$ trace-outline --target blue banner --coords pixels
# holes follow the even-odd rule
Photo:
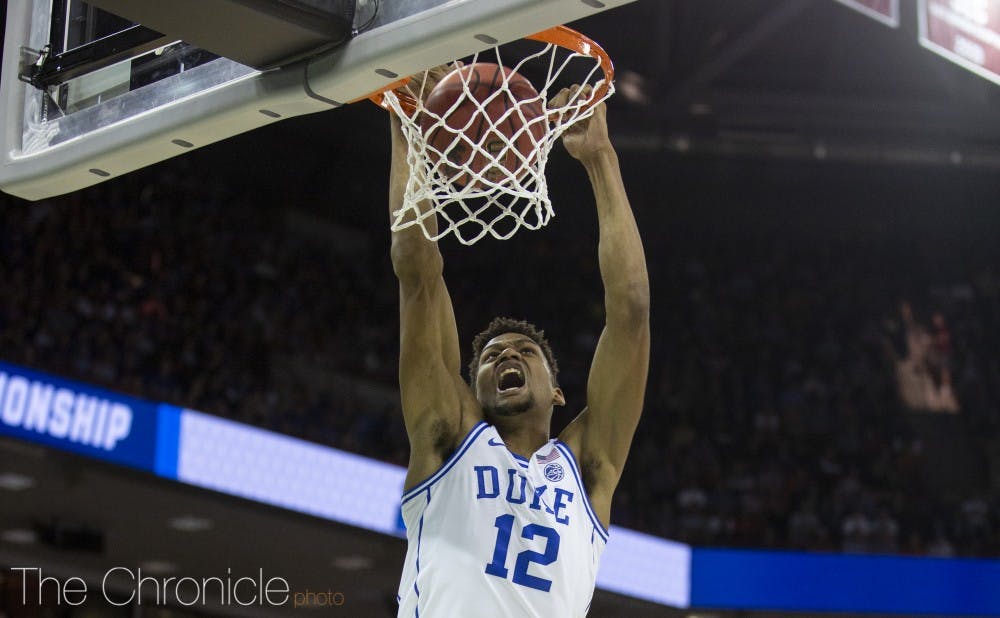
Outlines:
[[[873,556],[702,549],[692,550],[691,582],[691,607],[804,611],[825,611],[897,614],[940,614],[973,616],[1000,615],[1000,560],[946,559],[888,556]]]
[[[5,435],[88,456],[153,472],[155,468],[158,405],[91,386],[54,377],[47,374],[0,362],[0,435]]]

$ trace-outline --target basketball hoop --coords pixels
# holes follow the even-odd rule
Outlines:
[[[563,25],[525,38],[536,49],[526,55],[513,57],[498,46],[474,55],[468,64],[510,68],[496,71],[486,96],[476,71],[458,71],[448,77],[456,94],[446,109],[428,110],[426,96],[414,97],[409,90],[426,93],[428,71],[389,86],[385,91],[370,96],[372,101],[398,115],[407,144],[407,159],[410,171],[401,208],[392,214],[391,230],[398,231],[418,224],[426,237],[434,242],[451,233],[463,244],[470,245],[488,235],[498,239],[509,239],[519,228],[537,229],[547,224],[554,215],[544,173],[550,150],[561,135],[573,124],[591,115],[595,106],[613,94],[614,67],[608,55],[596,42]],[[552,99],[560,90],[573,85],[588,86],[574,91],[564,102],[553,106]],[[524,74],[536,76],[531,82],[537,93],[524,94]]]

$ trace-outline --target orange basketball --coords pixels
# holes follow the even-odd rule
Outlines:
[[[531,164],[545,133],[545,120],[536,120],[544,114],[537,91],[527,79],[508,68],[492,63],[476,63],[456,69],[441,79],[423,103],[427,111],[421,119],[421,128],[431,149],[429,155],[433,163],[442,155],[449,161],[446,172],[454,183],[463,186],[470,181],[470,172],[481,173],[485,181],[501,183],[522,165],[521,156]],[[468,83],[468,95],[462,83]],[[445,127],[437,123],[441,118]],[[506,79],[507,89],[502,88]]]

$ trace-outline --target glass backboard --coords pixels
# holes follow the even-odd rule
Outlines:
[[[3,116],[0,189],[31,201],[70,192],[284,118],[333,109],[388,86],[403,76],[633,1],[616,0],[357,0],[353,9],[355,36],[333,51],[302,58],[276,68],[257,69],[216,54],[210,45],[196,46],[169,32],[159,32],[123,16],[94,14],[91,6],[78,0],[26,0],[8,3],[0,93]],[[26,82],[26,76],[61,44],[64,49],[77,45],[105,46],[103,59],[90,59],[41,85]],[[228,3],[200,3],[221,10]],[[178,1],[177,10],[197,5]]]

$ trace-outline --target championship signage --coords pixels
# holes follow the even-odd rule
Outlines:
[[[1000,83],[1000,0],[920,0],[919,6],[920,28],[920,41],[923,46],[968,69],[996,83]]]
[[[157,405],[87,385],[58,378],[39,372],[0,362],[0,434],[31,441],[111,462],[154,471],[156,463]]]
[[[890,26],[896,28],[899,24],[899,0],[836,0],[839,2],[864,14]]]

